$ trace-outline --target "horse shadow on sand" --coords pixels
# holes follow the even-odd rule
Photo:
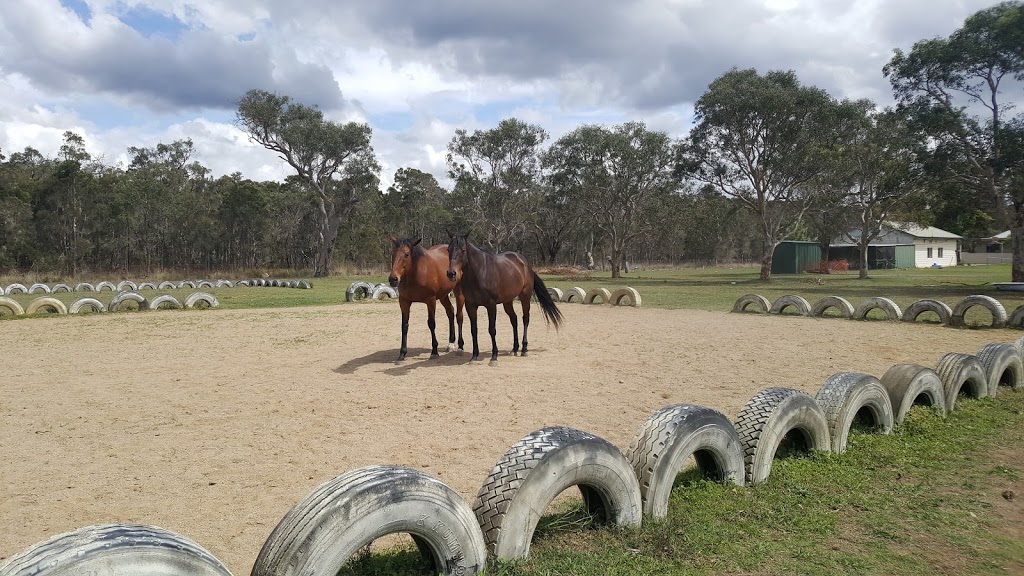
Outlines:
[[[469,363],[470,354],[467,352],[460,355],[454,352],[441,352],[439,358],[430,358],[430,348],[409,348],[406,360],[397,363],[397,350],[385,350],[377,351],[361,357],[351,359],[332,371],[338,374],[352,374],[361,367],[374,366],[383,369],[382,373],[390,375],[402,375],[416,369],[461,365]]]

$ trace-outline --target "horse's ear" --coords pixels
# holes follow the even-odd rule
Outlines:
[[[414,246],[418,245],[421,241],[421,238],[418,238],[411,242],[410,246]]]
[[[399,243],[399,241],[395,236],[391,235],[390,237],[389,235],[389,240],[395,245],[397,246]]]

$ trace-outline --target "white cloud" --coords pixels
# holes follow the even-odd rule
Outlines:
[[[292,171],[271,153],[248,141],[229,121],[234,101],[250,88],[269,88],[306,103],[319,103],[331,120],[370,122],[385,187],[400,166],[417,167],[445,180],[445,150],[456,128],[484,129],[511,115],[542,125],[554,139],[582,123],[618,123],[633,120],[682,136],[692,123],[692,102],[714,78],[730,68],[795,69],[803,82],[823,87],[840,97],[870,97],[884,105],[892,99],[881,69],[895,47],[908,48],[916,39],[949,34],[971,13],[990,4],[990,0],[960,0],[948,3],[817,0],[739,0],[733,4],[702,0],[569,0],[556,6],[537,0],[500,4],[460,0],[442,0],[426,5],[401,1],[264,0],[85,0],[93,14],[87,25],[55,0],[6,0],[0,31],[0,147],[7,153],[30,145],[53,156],[66,129],[82,133],[92,154],[127,161],[126,148],[192,138],[200,161],[218,175],[239,171],[251,179],[282,179]],[[138,7],[176,18],[186,26],[174,39],[144,37],[118,18]]]

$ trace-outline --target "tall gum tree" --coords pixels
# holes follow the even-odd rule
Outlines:
[[[943,159],[942,168],[957,185],[971,189],[981,205],[986,206],[998,227],[1011,229],[1013,252],[1012,281],[1024,282],[1024,150],[1019,144],[1024,138],[1024,114],[1014,112],[1013,101],[1020,101],[1024,69],[1024,2],[1015,1],[1001,3],[973,14],[950,37],[921,40],[907,53],[897,49],[883,71],[891,83],[900,107],[912,114],[919,128],[932,139],[930,157]]]
[[[632,240],[649,231],[654,219],[650,217],[659,204],[655,200],[677,188],[678,184],[673,174],[674,152],[671,141],[665,132],[648,130],[642,122],[630,122],[610,128],[596,125],[585,125],[561,137],[546,153],[545,160],[553,186],[582,201],[593,218],[593,223],[609,241],[612,277],[618,278],[624,262],[625,251]]]
[[[318,227],[313,265],[313,277],[324,277],[330,274],[335,243],[339,229],[346,221],[353,208],[363,194],[377,185],[379,169],[371,143],[372,131],[368,125],[354,122],[337,123],[326,120],[320,109],[294,102],[288,97],[261,90],[251,90],[242,97],[238,104],[237,123],[248,135],[251,140],[276,153],[295,170],[299,178],[313,194],[318,217]]]
[[[755,215],[763,243],[760,279],[770,281],[773,251],[800,222],[814,196],[814,180],[826,169],[821,159],[823,151],[833,140],[835,103],[824,90],[802,85],[793,71],[771,71],[762,76],[752,69],[742,70],[733,69],[714,81],[695,104],[695,126],[679,148],[677,171],[680,177],[711,185],[725,196],[732,198]]]

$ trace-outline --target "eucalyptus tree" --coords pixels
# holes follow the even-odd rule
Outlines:
[[[501,120],[495,128],[470,132],[459,128],[448,145],[447,162],[449,176],[455,183],[451,198],[452,206],[474,230],[477,238],[493,250],[501,250],[524,235],[528,228],[532,213],[531,209],[537,201],[542,178],[540,156],[544,142],[548,139],[548,134],[542,127],[514,118]]]
[[[594,224],[607,239],[612,266],[612,278],[618,278],[624,263],[625,252],[630,242],[651,230],[660,197],[673,191],[679,186],[673,174],[674,154],[672,142],[665,132],[649,130],[642,122],[630,122],[610,128],[598,125],[584,125],[563,136],[553,144],[545,156],[545,165],[549,171],[552,184],[577,198]]]
[[[1013,259],[1012,276],[1013,281],[1024,281],[1024,148],[1024,117],[1013,105],[1021,100],[1024,77],[1024,2],[1004,2],[975,13],[966,19],[963,26],[948,37],[920,40],[906,53],[898,49],[882,71],[890,81],[900,106],[911,113],[920,129],[932,139],[931,156],[943,159],[942,168],[954,184],[972,190],[978,203],[989,211],[997,226],[1012,228]]]
[[[733,69],[715,80],[695,104],[696,124],[679,148],[678,172],[681,177],[710,185],[754,214],[763,242],[760,278],[770,280],[773,251],[799,224],[815,195],[815,181],[824,170],[823,153],[833,141],[835,103],[824,90],[802,85],[793,71],[771,71],[762,76],[752,69],[742,70]]]
[[[261,90],[250,90],[238,101],[237,122],[253,141],[274,152],[294,169],[313,197],[318,223],[315,241],[316,250],[313,261],[313,276],[322,277],[330,274],[335,242],[340,227],[346,223],[356,203],[365,195],[377,189],[379,168],[371,143],[372,131],[367,124],[351,122],[342,124],[327,120],[318,108],[294,102],[288,97]]]

